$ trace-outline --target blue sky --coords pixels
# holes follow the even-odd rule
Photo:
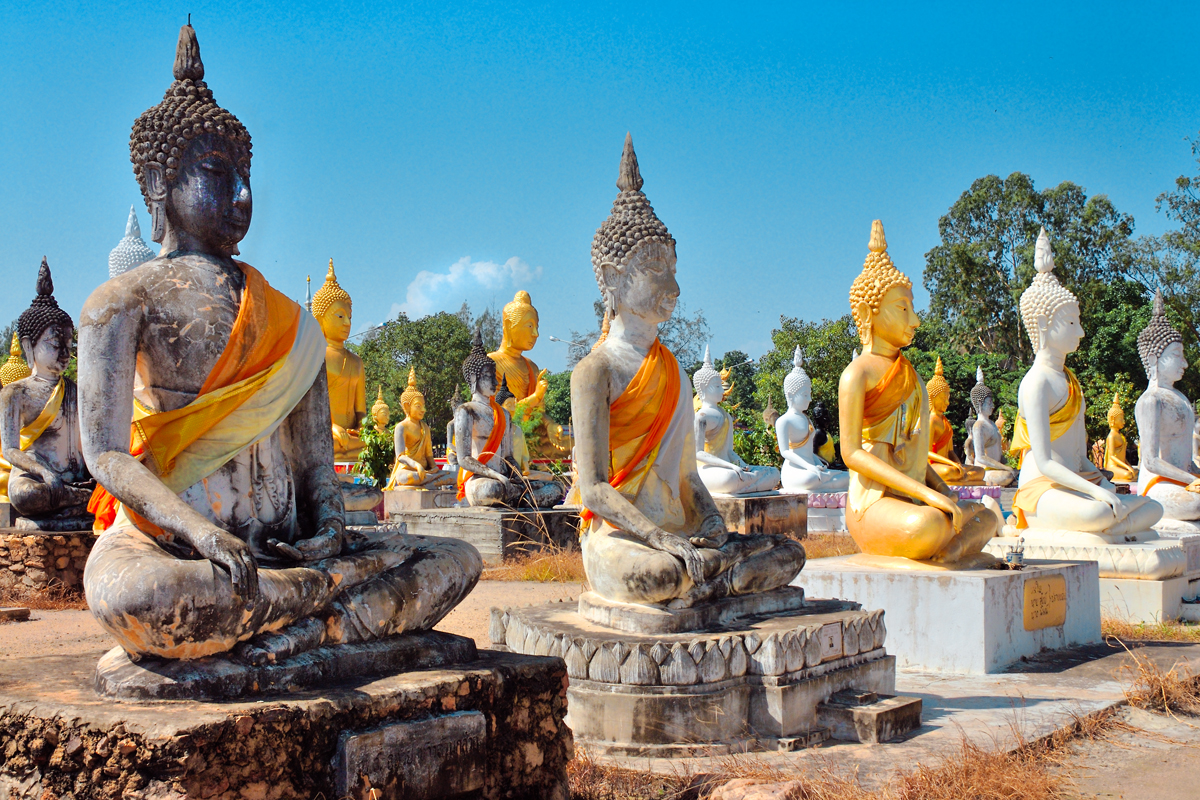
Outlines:
[[[243,2],[0,5],[0,151],[6,158],[0,184],[0,322],[12,319],[29,304],[43,253],[55,273],[59,303],[73,315],[107,274],[107,254],[121,236],[130,204],[136,204],[147,240],[150,226],[128,160],[128,128],[168,87],[178,29],[190,11],[215,99],[242,119],[254,138],[254,221],[241,253],[278,287],[301,298],[306,274],[319,284],[330,256],[354,302],[355,331],[407,309],[414,313],[503,304],[524,287],[541,313],[543,338],[531,355],[544,367],[563,369],[566,347],[544,338],[591,326],[596,288],[589,260],[591,236],[610,210],[624,132],[632,131],[650,201],[677,240],[682,298],[690,310],[705,310],[717,354],[736,348],[761,355],[781,314],[820,319],[845,313],[848,286],[863,262],[871,219],[883,219],[894,261],[919,284],[926,252],[937,243],[937,219],[976,177],[1027,171],[1040,189],[1070,179],[1134,216],[1139,234],[1165,229],[1153,198],[1195,167],[1186,140],[1200,131],[1200,91],[1194,62],[1200,3],[980,4],[653,4],[649,3],[402,5]]]

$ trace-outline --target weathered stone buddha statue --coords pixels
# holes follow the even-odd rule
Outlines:
[[[319,323],[326,340],[326,369],[329,386],[335,462],[354,461],[364,446],[358,432],[366,417],[366,387],[364,367],[360,357],[345,346],[352,325],[352,300],[338,282],[331,258],[324,283],[312,298],[312,313]]]
[[[374,424],[374,429],[376,433],[383,435],[387,434],[390,421],[390,408],[384,400],[381,384],[377,391],[377,397],[371,409],[371,417]]]
[[[744,494],[774,490],[779,486],[780,472],[776,467],[749,465],[733,450],[734,423],[730,414],[719,405],[725,398],[725,389],[720,374],[714,368],[706,345],[703,366],[693,375],[692,382],[701,405],[695,413],[695,439],[698,446],[696,456],[700,478],[710,492],[724,494]]]
[[[979,485],[983,483],[984,472],[982,468],[962,464],[954,451],[953,428],[945,414],[950,398],[950,386],[944,375],[944,367],[939,356],[935,366],[935,373],[927,386],[929,401],[930,431],[929,464],[947,484],[962,485]]]
[[[507,411],[495,401],[498,386],[496,365],[484,352],[480,330],[476,329],[471,352],[463,365],[463,373],[472,393],[471,400],[456,408],[454,419],[455,430],[454,439],[458,468],[457,497],[472,506],[499,506],[549,508],[562,501],[563,490],[559,483],[525,480],[513,462],[512,422]]]
[[[910,280],[894,266],[888,254],[882,223],[877,219],[872,225],[868,256],[850,291],[850,307],[864,348],[861,356],[852,361],[840,378],[838,391],[842,457],[851,472],[845,525],[863,554],[918,560],[953,567],[973,566],[993,559],[979,552],[1000,526],[999,514],[977,502],[961,501],[929,463],[929,403],[923,382],[900,350],[909,345],[920,322],[914,308]],[[907,562],[884,562],[902,568]]]
[[[985,470],[984,483],[990,486],[1009,486],[1015,478],[1015,473],[1004,460],[1004,446],[1001,432],[998,425],[992,421],[991,416],[995,409],[995,402],[991,391],[986,385],[981,365],[977,370],[977,381],[970,394],[972,407],[977,416],[969,430],[972,446],[970,450],[972,463],[978,468]]]
[[[803,357],[798,345],[794,351],[793,370],[784,378],[783,387],[788,410],[777,419],[774,425],[778,447],[783,459],[781,482],[783,491],[796,493],[843,492],[848,488],[849,476],[848,472],[829,469],[829,464],[814,452],[814,435],[816,430],[806,414],[811,401],[811,380],[803,369]]]
[[[617,183],[619,192],[610,215],[595,235],[590,255],[610,321],[608,335],[572,370],[572,415],[576,431],[573,496],[584,506],[583,561],[592,592],[610,601],[683,607],[728,596],[756,593],[788,585],[804,566],[804,550],[798,542],[775,536],[730,534],[698,472],[693,411],[687,377],[675,359],[657,338],[657,326],[670,318],[678,299],[675,242],[646,199],[631,138],[627,135]]]
[[[446,469],[456,471],[457,465],[457,458],[454,445],[454,417],[458,408],[463,403],[460,393],[460,386],[456,384],[453,392],[448,401],[451,417],[446,426]]]
[[[401,395],[401,404],[406,416],[394,429],[396,460],[386,490],[393,490],[401,487],[430,488],[454,482],[454,472],[439,469],[433,456],[431,430],[428,424],[423,421],[426,413],[424,396],[419,390],[416,383],[415,369],[410,367],[407,387]]]
[[[0,443],[3,459],[0,463],[0,488],[17,516],[13,527],[49,531],[90,530],[93,518],[86,509],[95,485],[85,463],[80,432],[77,384],[62,375],[70,361],[74,327],[71,317],[54,300],[52,276],[44,257],[37,280],[37,297],[17,319],[17,332],[21,345],[33,364],[30,376],[7,383],[0,392]]]
[[[30,376],[32,371],[22,356],[19,334],[14,332],[10,346],[10,356],[0,368],[0,387]]]
[[[135,210],[131,205],[124,236],[109,254],[109,273],[111,279],[154,258],[155,254],[144,242]]]
[[[256,269],[234,258],[251,222],[251,137],[237,118],[217,105],[206,83],[194,30],[182,27],[171,85],[161,103],[139,116],[132,129],[130,159],[154,221],[153,240],[163,243],[161,256],[98,287],[81,314],[79,352],[80,399],[83,452],[101,487],[92,500],[99,536],[86,565],[84,585],[90,610],[122,647],[102,658],[97,681],[125,673],[131,658],[193,659],[237,649],[236,659],[259,665],[317,646],[376,640],[407,631],[430,629],[473,588],[482,567],[478,551],[461,541],[377,531],[370,538],[345,528],[340,484],[334,470],[324,336],[312,314],[270,286]]]
[[[513,463],[524,479],[547,481],[554,481],[554,474],[538,470],[532,468],[532,459],[526,441],[524,431],[517,416],[517,402],[515,397],[508,388],[506,376],[502,376],[500,387],[495,396],[496,401],[508,414],[513,423],[511,428],[513,451]]]
[[[1109,432],[1105,441],[1105,448],[1104,469],[1111,472],[1114,480],[1128,483],[1136,481],[1138,477],[1137,470],[1128,464],[1127,457],[1127,442],[1125,437],[1121,432],[1125,425],[1125,418],[1123,410],[1119,403],[1119,395],[1114,393],[1113,401],[1107,413],[1107,420],[1109,427]]]
[[[1156,528],[1174,533],[1200,533],[1200,455],[1197,451],[1196,416],[1191,404],[1174,386],[1188,366],[1184,354],[1181,334],[1167,321],[1161,295],[1156,293],[1151,321],[1138,337],[1138,348],[1149,382],[1147,389],[1139,398],[1134,408],[1141,445],[1137,479],[1137,494],[1156,500],[1163,507],[1163,518]]]
[[[543,413],[543,423],[538,432],[535,457],[558,458],[569,456],[573,443],[560,424],[545,415],[545,394],[549,387],[545,370],[539,370],[536,364],[523,354],[533,348],[539,336],[538,326],[539,318],[527,291],[518,291],[511,302],[505,305],[502,312],[502,340],[498,349],[488,355],[496,365],[500,377],[507,380],[509,390],[516,401],[514,413],[527,420],[536,410]]]
[[[1057,281],[1049,238],[1042,229],[1035,245],[1036,276],[1020,298],[1021,318],[1036,355],[1032,367],[1022,379],[1018,393],[1019,411],[1012,439],[1013,453],[1020,453],[1019,489],[1013,501],[1016,527],[1078,533],[1118,535],[1146,531],[1162,517],[1162,506],[1144,497],[1120,496],[1089,460],[1084,397],[1078,381],[1064,362],[1067,355],[1077,349],[1083,336],[1077,298]]]

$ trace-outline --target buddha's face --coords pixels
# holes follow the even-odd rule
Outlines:
[[[709,380],[698,387],[697,392],[703,402],[710,405],[717,405],[721,403],[723,399],[723,388],[720,380]]]
[[[879,312],[872,317],[871,334],[873,340],[879,340],[899,349],[906,347],[912,342],[916,330],[920,324],[920,320],[916,313],[911,288],[901,285],[895,285],[888,289],[881,300]]]
[[[1118,431],[1124,427],[1125,421],[1123,412],[1119,407],[1111,412],[1108,417],[1108,422],[1111,429]]]
[[[350,334],[351,326],[351,309],[343,300],[333,302],[319,321],[323,334],[328,341],[339,343],[344,342]]]
[[[426,413],[424,398],[420,395],[411,400],[404,407],[405,412],[407,417],[415,421],[420,422],[424,417]]]
[[[807,384],[802,384],[795,392],[786,398],[790,410],[796,413],[802,414],[806,412],[810,405],[811,401],[811,386]]]
[[[676,258],[673,246],[659,243],[652,243],[637,250],[626,267],[624,287],[618,300],[618,314],[628,312],[656,325],[669,320],[676,306],[680,290],[676,278]]]
[[[1160,382],[1171,384],[1181,379],[1188,365],[1184,356],[1182,343],[1172,342],[1164,350],[1158,359],[1157,376]]]
[[[31,355],[32,374],[53,381],[57,380],[70,362],[70,346],[73,335],[73,331],[65,326],[52,325],[43,331],[35,343],[27,338],[22,340],[21,344],[26,353]]]
[[[1068,354],[1076,351],[1084,334],[1081,324],[1079,307],[1077,303],[1067,303],[1054,311],[1048,324],[1043,330],[1041,338],[1041,346],[1055,352]]]
[[[538,326],[538,317],[536,311],[527,310],[515,324],[505,326],[504,337],[513,348],[520,351],[526,351],[532,349],[536,343],[539,335]]]
[[[944,391],[930,397],[930,406],[933,411],[938,414],[944,415],[948,407],[949,399],[949,392]]]
[[[205,134],[192,139],[181,155],[176,179],[167,189],[166,209],[167,217],[176,230],[186,232],[214,252],[237,254],[237,245],[247,233],[252,214],[252,201],[248,164],[238,162],[243,149],[218,134]]]
[[[990,396],[985,396],[983,400],[981,401],[978,413],[980,417],[990,419],[994,409],[994,399]]]
[[[389,410],[385,407],[377,407],[373,412],[372,416],[377,427],[382,428],[386,428],[390,422],[390,415]]]
[[[486,397],[493,397],[497,391],[498,385],[495,370],[485,370],[483,374],[475,380],[474,390]]]

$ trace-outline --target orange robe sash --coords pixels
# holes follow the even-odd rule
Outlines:
[[[1148,496],[1149,491],[1156,485],[1159,483],[1167,483],[1177,485],[1186,488],[1189,484],[1168,477],[1155,475],[1151,479],[1145,488],[1141,493],[1144,496]]]
[[[608,483],[623,493],[636,492],[641,482],[635,473],[644,462],[651,463],[674,416],[679,401],[680,373],[678,363],[672,353],[656,339],[629,385],[610,405],[609,434],[610,465]],[[582,521],[589,522],[596,515],[586,507],[581,514]]]
[[[507,423],[503,407],[496,403],[494,397],[488,397],[493,416],[493,427],[484,446],[484,451],[475,459],[482,464],[488,464],[499,448],[507,428]],[[465,490],[467,482],[477,476],[460,466],[457,478],[457,491],[456,498],[462,501],[465,497]]]
[[[936,441],[932,441],[930,447],[930,452],[939,455],[944,455],[952,445],[953,431],[948,420],[943,419],[944,424],[942,433]],[[931,412],[931,428],[933,418]]]
[[[900,353],[881,381],[874,387],[865,393],[864,400],[863,426],[865,430],[886,420],[911,396],[918,383],[917,373],[905,356]]]
[[[235,262],[244,273],[246,281],[240,308],[224,350],[208,375],[195,400],[179,409],[157,413],[136,402],[131,430],[131,456],[152,459],[160,477],[170,473],[178,456],[250,398],[266,381],[291,352],[300,324],[301,307],[269,285],[261,273],[247,263]],[[88,510],[95,515],[94,530],[102,531],[113,525],[121,503],[103,487],[98,485],[89,503]],[[139,529],[156,536],[164,535],[162,530],[126,506],[126,512]]]

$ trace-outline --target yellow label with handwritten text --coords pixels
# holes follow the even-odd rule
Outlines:
[[[1053,575],[1045,577],[1035,578],[1031,577],[1024,582],[1024,630],[1033,631],[1064,624],[1067,610],[1067,594],[1065,577],[1061,575]]]

